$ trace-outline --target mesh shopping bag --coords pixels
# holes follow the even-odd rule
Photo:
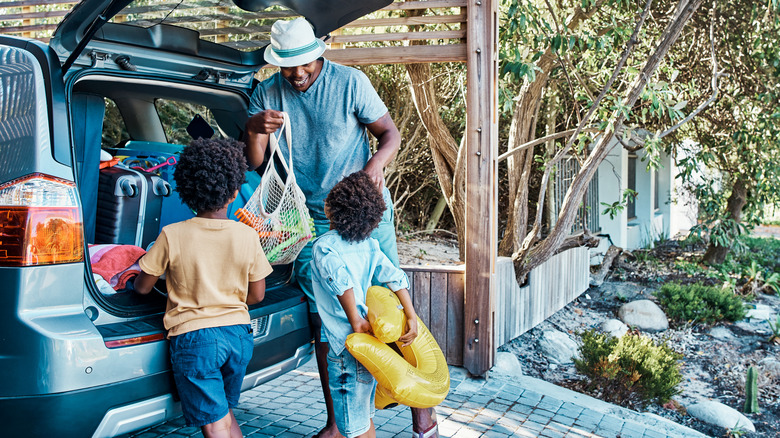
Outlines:
[[[283,112],[284,122],[281,130],[284,134],[288,146],[289,166],[285,161],[278,144],[278,139],[272,132],[269,136],[270,157],[260,183],[243,208],[237,210],[235,214],[239,221],[253,227],[258,233],[263,250],[271,264],[285,264],[293,262],[303,248],[314,236],[314,226],[305,203],[305,197],[296,183],[293,168],[291,135],[288,115]],[[274,164],[274,155],[277,155],[287,178],[282,178]]]

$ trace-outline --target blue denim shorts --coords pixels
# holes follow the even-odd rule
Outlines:
[[[345,349],[338,355],[330,348],[328,355],[328,366],[329,384],[334,405],[335,419],[339,432],[347,438],[351,438],[361,435],[369,430],[375,411],[375,391],[377,382],[365,367],[361,364]]]
[[[250,324],[236,325],[201,329],[175,336],[170,338],[170,352],[173,372],[176,385],[181,400],[184,417],[188,426],[199,427],[218,421],[229,413],[229,409],[237,406],[245,373],[253,351],[253,337]]]

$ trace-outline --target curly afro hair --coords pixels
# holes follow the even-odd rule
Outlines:
[[[325,200],[325,208],[332,227],[336,230],[343,239],[354,242],[358,242],[368,238],[373,230],[378,226],[386,207],[382,195],[366,172],[361,170],[346,177],[334,186]]]
[[[200,138],[193,141],[181,151],[178,162],[174,171],[174,180],[181,199],[186,205],[197,213],[215,211],[225,207],[231,200],[235,193],[244,182],[247,165],[244,153],[244,144],[232,139],[208,139]]]

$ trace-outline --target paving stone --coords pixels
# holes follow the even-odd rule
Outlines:
[[[550,419],[550,415],[549,414],[548,416],[546,411],[541,411],[535,410],[532,414],[528,416],[528,421],[532,421],[536,423],[544,424],[548,423]],[[538,413],[541,412],[543,413]]]
[[[557,414],[553,416],[551,421],[562,425],[570,426],[574,425],[576,419],[568,416]]]
[[[606,416],[598,423],[599,430],[606,430],[611,431],[618,432],[623,428],[624,421],[613,417]]]
[[[666,438],[667,436],[666,434],[650,429],[646,429],[644,432],[643,438]]]
[[[661,438],[667,435],[646,428],[643,424],[598,412],[583,404],[580,398],[566,399],[564,389],[549,391],[549,385],[545,382],[538,387],[517,383],[525,380],[504,381],[494,378],[488,381],[469,378],[462,369],[452,368],[452,389],[445,400],[436,409],[440,435],[444,438],[494,437],[599,438]],[[302,370],[294,371],[241,395],[240,404],[233,410],[245,436],[253,438],[274,437],[310,437],[325,425],[327,416],[316,369],[312,363]],[[412,437],[411,417],[408,406],[376,411],[374,420],[379,438]],[[126,438],[167,438],[202,437],[199,428],[187,428],[181,415],[163,424],[121,437]],[[673,436],[691,436],[690,429],[680,426]]]
[[[475,438],[480,437],[484,434],[482,432],[472,429],[466,426],[458,430],[452,438]]]

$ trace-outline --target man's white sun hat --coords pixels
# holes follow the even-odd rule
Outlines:
[[[307,64],[319,58],[324,52],[326,48],[325,43],[321,40],[316,38],[312,27],[306,19],[301,17],[290,21],[278,20],[271,27],[271,42],[265,49],[264,58],[267,63],[281,67],[294,67]]]

